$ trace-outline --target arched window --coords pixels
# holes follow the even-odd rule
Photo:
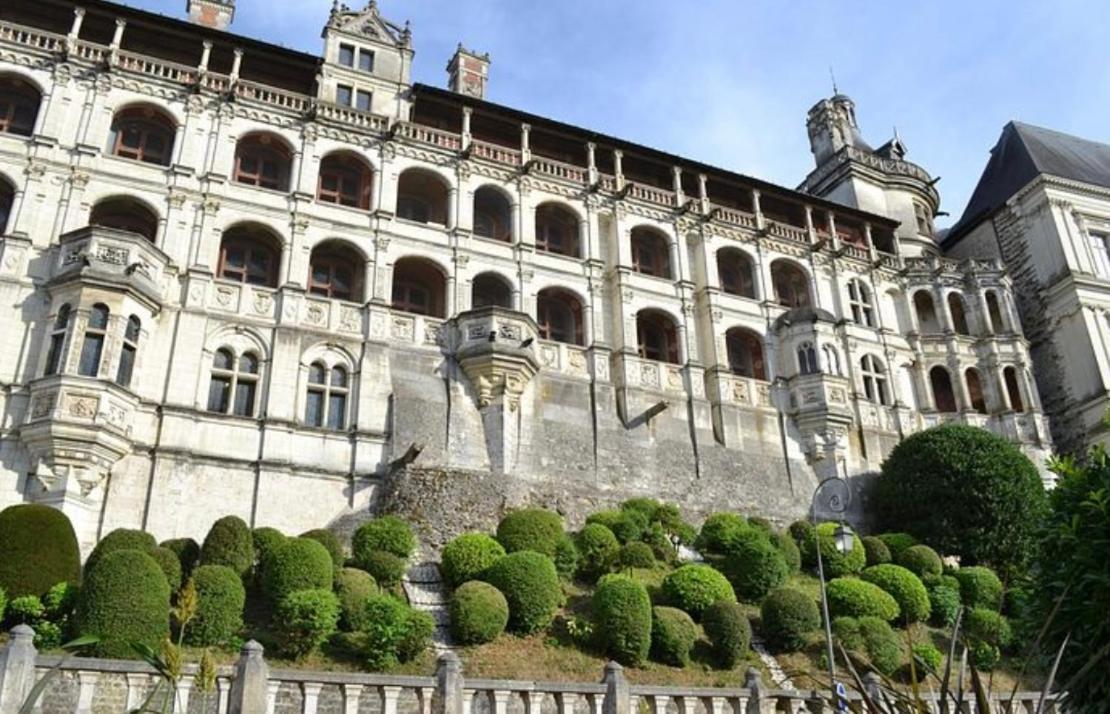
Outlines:
[[[865,398],[869,401],[886,406],[890,404],[886,372],[882,362],[871,354],[865,354],[861,359],[861,368]]]
[[[667,239],[657,231],[642,227],[632,229],[630,238],[631,242],[632,266],[635,271],[642,274],[663,278],[671,278],[670,251]]]
[[[932,296],[927,290],[920,290],[913,295],[913,301],[920,332],[924,334],[935,334],[940,331]]]
[[[870,327],[875,327],[874,312],[870,291],[866,284],[860,279],[853,279],[848,282],[849,303],[853,321],[858,324]]]
[[[970,333],[963,300],[961,296],[954,292],[950,292],[947,297],[947,301],[952,321],[954,331],[958,334],[963,335],[970,335]]]
[[[308,369],[305,421],[308,426],[323,427],[335,430],[342,430],[346,427],[349,380],[347,369],[339,365],[329,368],[322,362],[314,362]]]
[[[566,207],[553,203],[545,203],[536,208],[535,217],[536,248],[541,251],[573,257],[580,257],[579,237],[579,222],[577,216]]]
[[[8,229],[8,223],[10,219],[14,201],[14,189],[7,181],[0,177],[0,235],[6,234]]]
[[[512,289],[506,281],[495,273],[487,272],[476,276],[472,283],[472,296],[471,305],[473,309],[492,306],[507,308],[512,308]]]
[[[63,304],[59,309],[52,327],[44,375],[50,375],[57,374],[61,370],[65,344],[72,315],[72,310],[69,304]]]
[[[987,291],[985,297],[992,330],[995,334],[999,334],[1005,331],[1005,326],[999,301],[997,294],[993,291]]]
[[[280,191],[288,191],[291,165],[291,152],[281,139],[266,133],[254,133],[240,139],[236,147],[234,175],[233,180],[239,183]]]
[[[767,379],[763,353],[762,339],[754,332],[741,328],[732,328],[726,332],[726,344],[729,367],[733,374],[765,381]]]
[[[808,342],[803,342],[797,347],[798,370],[800,375],[806,375],[818,373],[819,369],[816,351],[812,343]]]
[[[175,130],[174,122],[162,112],[149,105],[124,109],[116,113],[112,121],[109,143],[109,152],[116,156],[164,166],[171,162]]]
[[[477,235],[496,240],[507,242],[511,241],[513,228],[511,224],[511,207],[509,201],[501,191],[491,186],[482,186],[475,192],[473,206],[474,215],[473,220],[473,231]]]
[[[676,324],[670,317],[661,311],[649,309],[639,311],[637,315],[637,332],[639,356],[645,359],[676,364],[680,364]]]
[[[399,176],[396,213],[399,218],[416,222],[446,225],[448,208],[448,187],[440,176],[432,172],[420,169],[407,169]]]
[[[728,248],[724,248],[717,251],[717,264],[720,287],[723,292],[748,298],[755,299],[756,295],[753,263],[750,257],[742,251]]]
[[[93,306],[90,312],[82,345],[79,366],[79,375],[89,377],[97,377],[99,373],[110,313],[108,307],[99,303]]]
[[[158,215],[142,202],[126,197],[112,197],[97,202],[90,213],[89,225],[99,226],[137,233],[151,242],[155,241],[158,229]]]
[[[943,366],[935,366],[929,371],[930,384],[936,409],[941,412],[954,413],[958,411],[956,400],[948,371]]]
[[[407,312],[436,317],[445,317],[445,279],[443,273],[432,263],[426,259],[409,257],[400,259],[396,262],[393,269],[392,304],[393,309]]]
[[[582,325],[582,306],[577,297],[567,291],[556,288],[547,288],[537,293],[537,322],[541,339],[577,345],[582,345],[584,341]]]
[[[987,414],[988,412],[981,381],[978,370],[974,368],[968,368],[965,372],[965,380],[970,402],[973,409],[980,414]]]
[[[240,416],[254,416],[259,378],[260,364],[258,357],[253,352],[247,352],[237,356],[229,349],[221,348],[214,354],[207,408],[209,411]]]
[[[842,376],[839,354],[835,347],[830,344],[823,344],[821,348],[824,357],[825,371],[829,374],[838,376]]]
[[[1016,368],[1012,366],[1008,366],[1003,369],[1003,377],[1011,408],[1014,412],[1024,412],[1025,408]]]
[[[810,306],[809,282],[805,272],[799,267],[791,262],[783,260],[775,260],[771,266],[771,277],[776,301],[779,305],[790,308]]]
[[[267,229],[253,225],[240,225],[225,231],[222,237],[218,273],[220,278],[242,283],[271,287],[276,287],[278,282],[278,270],[280,262],[280,240]]]
[[[41,100],[41,93],[28,82],[11,75],[0,76],[0,133],[10,133],[29,137],[33,132]]]
[[[361,302],[363,298],[361,277],[364,271],[365,259],[349,246],[340,241],[327,241],[314,247],[311,254],[308,287],[309,293],[334,299]]]
[[[127,388],[131,384],[141,330],[141,323],[138,317],[132,315],[128,320],[125,330],[116,379],[116,383]]]
[[[370,203],[373,173],[371,167],[359,157],[349,152],[335,152],[324,157],[321,161],[318,178],[317,201],[336,204],[366,210],[370,209]]]

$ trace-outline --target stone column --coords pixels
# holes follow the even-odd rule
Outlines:
[[[436,691],[433,697],[432,714],[464,714],[464,681],[461,662],[456,654],[450,650],[438,656],[435,676],[436,684]]]
[[[632,714],[630,689],[629,684],[623,673],[623,667],[615,661],[609,661],[605,667],[603,683],[607,686],[603,702],[602,714]]]
[[[775,711],[776,701],[768,696],[767,689],[762,681],[760,673],[755,667],[749,667],[745,675],[744,688],[749,690],[748,706],[746,714],[760,714],[764,712]]]
[[[0,714],[17,714],[35,684],[35,664],[37,653],[33,643],[34,632],[29,626],[20,624],[13,628],[10,633],[10,638],[6,646],[0,653]]]
[[[228,714],[267,714],[269,669],[263,657],[263,646],[251,639],[242,648],[240,658],[235,666],[235,672],[229,699]]]

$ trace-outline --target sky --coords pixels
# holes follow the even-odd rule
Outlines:
[[[897,132],[910,151],[906,157],[940,178],[942,227],[956,222],[1005,123],[1014,119],[1101,141],[1110,141],[1110,61],[1106,49],[1110,28],[1110,7],[1105,0],[1056,0],[1052,2],[977,0],[919,2],[872,0],[378,0],[383,16],[396,22],[411,20],[415,52],[414,81],[445,87],[445,65],[459,42],[492,58],[486,99],[794,188],[813,167],[805,126],[806,111],[817,101],[832,94],[830,67],[841,91],[854,99],[863,137],[877,147]],[[330,0],[238,0],[231,31],[318,55]],[[122,0],[128,4],[181,18],[185,13],[183,0]]]

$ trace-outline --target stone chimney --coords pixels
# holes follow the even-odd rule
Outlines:
[[[235,7],[235,0],[186,0],[189,19],[193,23],[219,30],[227,30],[233,20]]]
[[[455,54],[447,65],[447,70],[449,75],[448,87],[451,91],[484,100],[490,62],[489,53],[481,55],[468,50],[460,43]]]

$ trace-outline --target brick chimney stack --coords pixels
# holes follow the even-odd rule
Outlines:
[[[235,8],[235,0],[186,0],[189,20],[193,23],[219,30],[227,30],[233,20]]]
[[[448,77],[448,89],[454,92],[480,99],[484,99],[487,85],[490,60],[488,53],[482,55],[466,50],[460,42],[455,54],[447,65]]]

